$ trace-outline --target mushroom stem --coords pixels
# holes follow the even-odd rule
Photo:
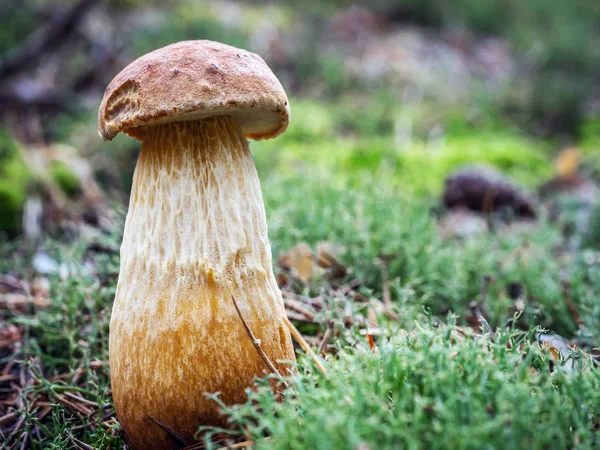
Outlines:
[[[147,428],[147,417],[152,416],[190,441],[199,425],[227,425],[218,412],[218,404],[203,393],[220,392],[219,398],[227,404],[244,402],[246,388],[252,385],[254,377],[266,375],[266,366],[247,335],[231,300],[234,294],[241,312],[261,343],[262,348],[283,376],[289,373],[294,355],[291,340],[286,328],[284,306],[273,273],[264,207],[258,177],[246,140],[235,121],[226,115],[201,120],[156,125],[147,129],[135,174],[121,252],[121,267],[110,329],[110,364],[114,398],[120,420],[135,448],[169,448],[170,442],[159,427]]]

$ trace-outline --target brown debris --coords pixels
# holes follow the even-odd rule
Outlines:
[[[389,306],[391,303],[391,297],[389,275],[387,265],[388,262],[397,255],[385,255],[381,253],[378,256],[378,258],[382,275],[382,289],[383,301],[385,305]]]
[[[294,300],[298,302],[304,303],[315,309],[320,310],[323,308],[323,302],[320,297],[310,298],[312,297],[303,296],[286,290],[282,290],[282,295],[284,299],[289,299]]]
[[[314,311],[309,310],[309,307],[305,307],[301,302],[294,300],[288,299],[284,299],[284,305],[287,310],[293,311],[301,315],[306,318],[306,321],[310,322],[314,322],[315,319],[315,315]]]
[[[278,258],[277,265],[281,271],[277,276],[277,280],[278,284],[281,289],[289,289],[296,287],[300,289],[308,285],[318,274],[323,274],[330,280],[342,279],[347,273],[347,269],[336,259],[336,255],[341,252],[341,248],[328,242],[319,242],[317,245],[317,255],[315,256],[310,246],[306,242],[301,242],[288,251],[281,252]]]
[[[462,169],[446,178],[443,196],[443,203],[446,208],[451,209],[464,208],[489,214],[503,210],[508,208],[516,217],[533,218],[537,216],[533,201],[520,189],[495,170],[487,167],[470,167]]]
[[[25,291],[26,289],[23,281],[13,276],[9,275],[0,275],[0,287],[9,289],[14,292],[15,291]]]
[[[4,325],[0,330],[0,351],[7,351],[11,354],[22,340],[24,333],[24,329],[22,326],[18,326],[10,323]],[[0,383],[1,381],[3,377],[0,377]]]
[[[337,260],[334,253],[337,253],[336,248],[329,243],[323,242],[318,244],[318,251],[317,262],[318,266],[327,271],[329,279],[340,279],[346,276],[347,272],[347,268]]]
[[[368,332],[367,337],[369,346],[374,353],[378,352],[378,348],[375,342],[375,340],[373,334],[369,333]]]
[[[278,266],[283,269],[289,271],[305,284],[310,283],[313,273],[313,255],[312,250],[308,244],[304,242],[301,242],[287,252],[281,252],[281,253],[278,259]]]
[[[589,218],[600,197],[600,188],[594,180],[584,173],[580,172],[581,152],[576,148],[567,148],[560,152],[555,160],[556,175],[539,187],[539,195],[544,199],[549,201],[550,218],[555,221],[560,215],[564,208],[559,199],[565,196],[578,203],[581,212],[576,217],[574,225],[578,231],[584,234],[589,229],[591,219]]]
[[[315,363],[317,367],[326,378],[328,375],[327,371],[321,362],[319,357],[314,353],[312,349],[305,340],[302,335],[298,330],[291,322],[287,317],[284,317],[284,320],[292,336]]]
[[[38,422],[42,423],[52,411],[52,405],[58,403],[73,413],[73,425],[70,431],[74,433],[78,430],[98,427],[97,423],[93,418],[100,413],[104,414],[103,419],[115,416],[111,405],[101,405],[84,397],[85,388],[80,385],[83,381],[81,375],[87,371],[82,364],[75,372],[60,374],[49,379],[44,374],[43,367],[38,359],[20,360],[23,356],[17,354],[13,359],[9,360],[0,372],[0,433],[6,437],[7,448],[18,448],[19,442],[21,447],[27,448],[27,444],[33,435],[38,439],[43,439],[44,433],[43,428],[34,423],[31,427],[24,431],[24,426],[30,426],[27,421],[32,415]],[[81,443],[74,438],[73,445],[84,448],[86,444]],[[65,384],[67,379],[71,380],[71,385]]]
[[[569,287],[567,283],[562,283],[562,296],[566,304],[568,310],[576,325],[579,327],[583,326],[583,320],[577,306],[571,297],[569,293]]]
[[[326,332],[325,332],[321,341],[319,344],[318,349],[318,354],[322,356],[326,355],[325,354],[325,350],[333,334],[334,328],[334,322],[330,320],[328,323]]]
[[[482,277],[480,284],[480,295],[478,300],[472,301],[469,305],[469,309],[471,313],[471,316],[467,317],[467,320],[472,327],[476,329],[484,325],[493,341],[494,335],[493,330],[491,330],[487,324],[488,320],[488,316],[485,310],[485,306],[489,285],[493,282],[493,278],[488,273]]]
[[[83,450],[95,450],[93,447],[77,439],[73,436],[71,434],[70,439],[71,441],[78,449]]]
[[[394,311],[390,306],[385,304],[379,300],[375,298],[370,298],[369,302],[371,306],[378,316],[383,314],[388,318],[396,321],[400,319],[399,314]]]
[[[289,319],[295,321],[295,322],[308,323],[312,324],[317,322],[315,322],[310,320],[305,316],[299,313],[292,311],[286,309],[286,314]]]

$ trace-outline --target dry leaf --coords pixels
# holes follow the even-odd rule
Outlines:
[[[288,251],[281,253],[278,259],[278,263],[279,267],[285,270],[290,270],[299,279],[306,283],[309,283],[313,274],[313,254],[312,250],[308,244],[304,242],[301,242]]]
[[[571,178],[576,176],[580,159],[580,155],[578,149],[571,147],[567,148],[560,152],[555,161],[558,176],[566,178]]]
[[[322,268],[328,271],[330,278],[343,278],[347,273],[347,269],[339,262],[337,258],[344,248],[326,241],[322,241],[317,244],[317,251],[318,255],[317,260],[317,264]]]

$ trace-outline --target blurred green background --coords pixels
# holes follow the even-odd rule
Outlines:
[[[567,146],[576,146],[587,170],[597,175],[600,138],[600,4],[593,0],[461,0],[449,3],[441,0],[372,1],[362,6],[349,1],[289,1],[205,2],[178,0],[165,5],[161,2],[82,0],[78,2],[35,0],[5,0],[0,7],[0,229],[9,237],[23,235],[23,216],[28,198],[40,197],[44,205],[40,227],[53,230],[58,216],[74,216],[97,222],[103,213],[97,202],[108,200],[111,206],[125,204],[139,144],[123,136],[104,144],[96,134],[96,112],[104,87],[118,71],[138,56],[162,46],[185,39],[211,39],[248,49],[262,55],[283,83],[291,99],[292,119],[288,133],[274,141],[253,144],[261,177],[271,172],[301,174],[306,167],[326,172],[333,180],[369,174],[402,185],[411,194],[438,195],[445,175],[463,164],[482,162],[494,166],[531,189],[553,174],[552,157]],[[77,212],[67,211],[66,204],[77,205]]]

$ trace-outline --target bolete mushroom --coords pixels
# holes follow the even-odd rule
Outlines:
[[[295,357],[290,335],[284,321],[285,309],[274,276],[263,201],[259,181],[246,138],[263,139],[280,135],[287,128],[289,117],[288,98],[276,77],[259,55],[212,41],[185,41],[143,55],[118,74],[107,87],[99,111],[99,134],[109,141],[121,131],[143,142],[135,173],[121,249],[121,266],[110,326],[110,367],[113,396],[118,418],[134,449],[169,448],[174,445],[166,427],[190,442],[199,425],[227,425],[216,402],[204,394],[217,392],[226,405],[243,402],[255,376],[264,376],[267,369],[244,328],[231,297],[268,356],[281,374],[289,374]]]

